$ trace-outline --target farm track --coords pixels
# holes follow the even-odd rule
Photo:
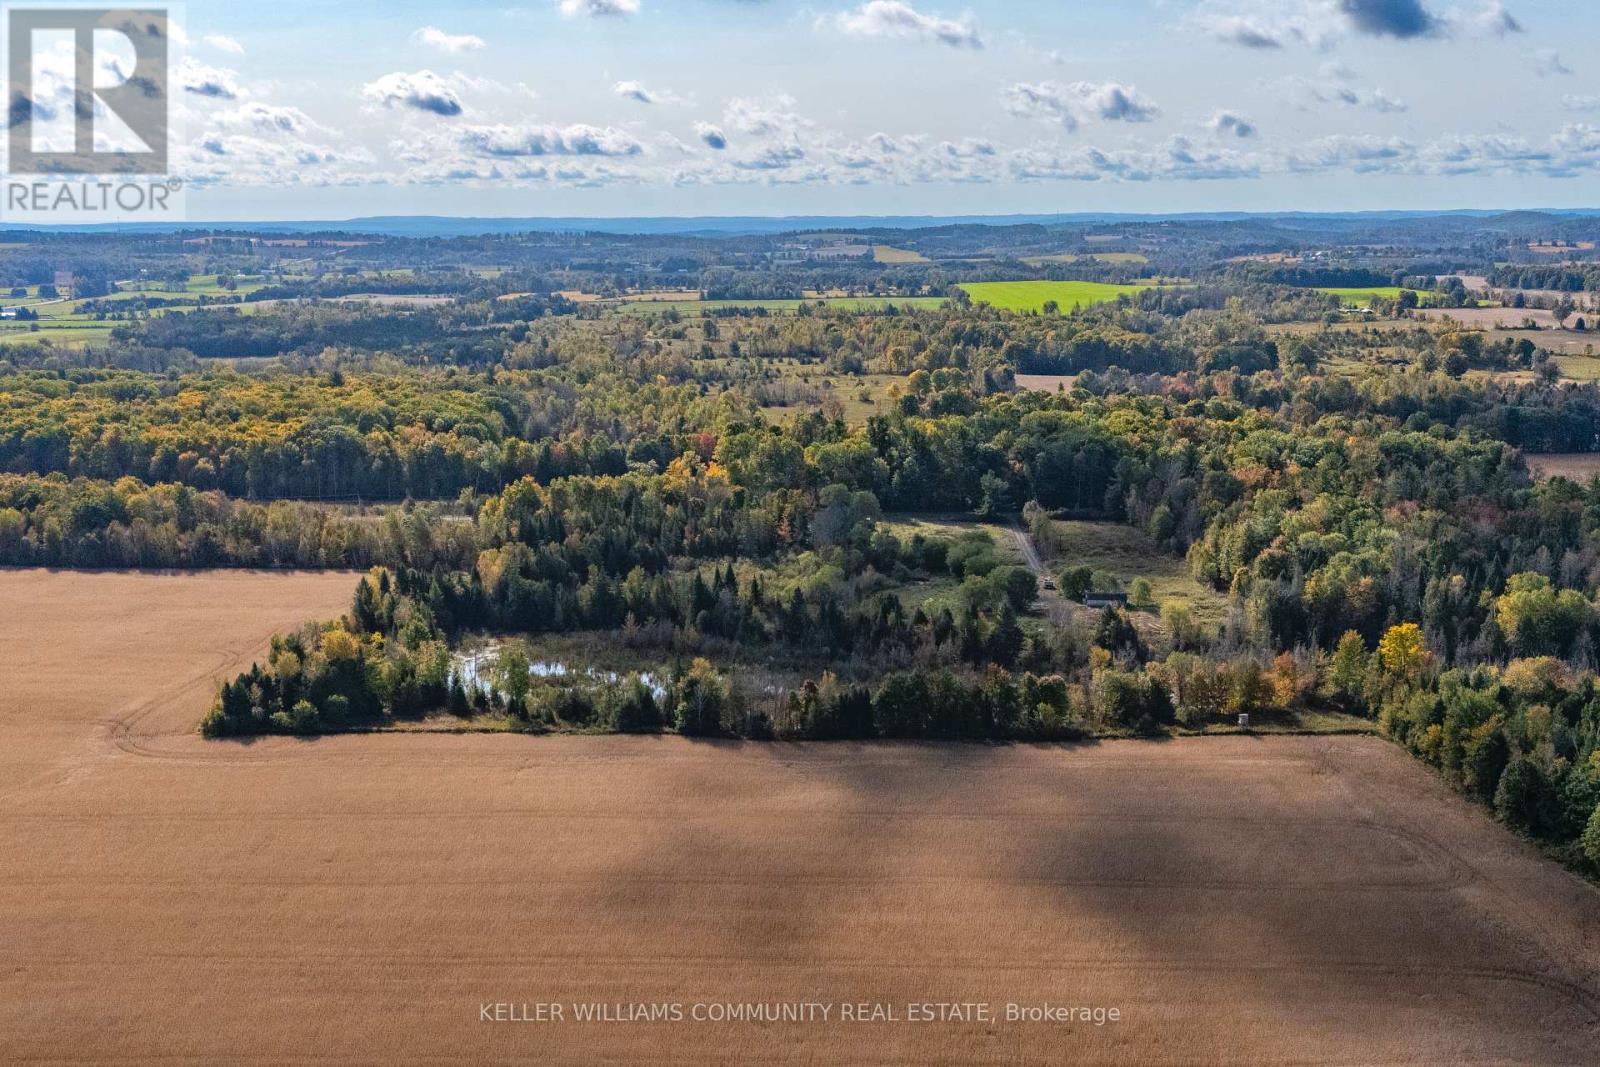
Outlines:
[[[1072,618],[1079,606],[1067,600],[1054,585],[1052,577],[1031,535],[1017,518],[1012,520],[1011,531],[1025,564],[1033,573],[1038,583],[1039,602],[1047,617],[1057,624],[1064,623]]]
[[[9,1064],[981,1063],[1560,1064],[1586,1062],[1600,1038],[1600,894],[1541,858],[1376,738],[1224,737],[1064,746],[760,745],[668,739],[402,734],[204,743],[193,730],[214,682],[260,657],[269,634],[344,609],[349,576],[141,575],[2,572],[0,587],[17,610],[0,621],[0,646],[11,650],[0,706],[0,1061]],[[1119,1027],[952,1024],[938,1026],[486,1025],[476,1017],[482,1001],[927,1000],[1120,1005]]]

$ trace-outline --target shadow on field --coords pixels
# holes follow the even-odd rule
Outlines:
[[[730,976],[746,968],[827,982],[849,974],[879,997],[1013,996],[1042,987],[1135,1008],[1212,1040],[1264,1055],[1381,1063],[1432,1055],[1437,1063],[1495,1056],[1507,1062],[1577,1062],[1596,1033],[1595,991],[1540,959],[1487,906],[1470,865],[1412,827],[1385,821],[1363,797],[1365,787],[1326,757],[1326,739],[1229,737],[1146,743],[1010,744],[871,743],[799,744],[641,738],[632,746],[647,784],[638,797],[662,816],[607,876],[606,906],[642,959],[674,954],[719,962]],[[650,771],[657,757],[674,768],[669,776]]]

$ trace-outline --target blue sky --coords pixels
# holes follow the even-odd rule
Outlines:
[[[1586,43],[1600,39],[1600,6],[1559,0],[970,0],[547,0],[362,4],[188,0],[185,17],[184,167],[191,179],[191,218],[340,218],[365,214],[594,215],[963,213],[1600,206],[1600,69]]]

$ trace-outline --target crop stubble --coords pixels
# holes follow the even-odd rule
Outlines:
[[[1372,738],[1224,738],[1085,746],[759,745],[642,738],[392,735],[205,743],[193,731],[218,675],[242,669],[274,633],[345,608],[351,576],[226,573],[182,576],[0,572],[0,649],[0,1062],[326,1063],[669,1062],[1575,1063],[1592,1054],[1600,1029],[1596,892],[1533,854],[1391,747]],[[835,1004],[829,1024],[576,1023],[483,1023],[482,1003],[799,1001]],[[1118,1023],[838,1023],[839,1003],[951,1000],[1118,1007]]]

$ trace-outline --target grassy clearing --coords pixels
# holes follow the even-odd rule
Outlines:
[[[1207,626],[1217,626],[1225,620],[1229,604],[1225,596],[1203,585],[1191,577],[1186,560],[1169,554],[1141,530],[1117,523],[1056,520],[1048,543],[1039,542],[1038,547],[1053,568],[1064,566],[1085,566],[1114,575],[1125,588],[1135,579],[1142,578],[1150,582],[1155,604],[1159,606],[1171,601],[1187,603],[1194,622]]]
[[[1070,392],[1075,386],[1077,375],[1039,375],[1017,374],[1014,379],[1018,388],[1029,392],[1043,392],[1052,394],[1063,391]]]
[[[1026,563],[1012,529],[1004,525],[974,520],[968,516],[930,514],[926,515],[897,515],[881,523],[880,528],[885,529],[905,543],[918,536],[930,541],[958,542],[970,537],[985,537],[992,548],[989,554],[1003,566],[1022,566]],[[920,607],[931,616],[946,608],[957,614],[965,608],[961,592],[962,578],[954,575],[943,575],[905,586],[899,592],[902,602],[909,611]],[[1035,619],[1027,628],[1036,628],[1039,622]]]
[[[938,514],[912,515],[901,514],[886,520],[878,525],[905,542],[919,535],[928,540],[955,541],[980,532],[990,537],[994,544],[996,557],[1006,564],[1020,564],[1024,561],[1011,527],[997,523],[978,521],[966,516]]]
[[[1592,355],[1562,355],[1555,358],[1563,376],[1572,380],[1585,382],[1600,381],[1600,358]]]
[[[1054,301],[1064,313],[1076,308],[1115,301],[1123,295],[1131,296],[1155,286],[1149,282],[1123,285],[1082,281],[1015,281],[971,283],[961,285],[975,303],[987,303],[1002,310],[1021,312],[1042,312],[1047,302]]]
[[[905,379],[899,375],[885,374],[847,375],[829,373],[820,366],[795,362],[783,365],[781,379],[798,387],[796,393],[786,402],[775,400],[764,403],[764,410],[780,418],[787,418],[822,409],[830,399],[837,401],[842,408],[846,424],[853,426],[863,426],[871,415],[887,413],[893,386],[904,386]]]
[[[37,331],[26,328],[0,330],[0,345],[24,343],[32,341],[47,341],[58,346],[80,347],[86,343],[106,339],[115,323],[107,322],[99,324],[86,323],[55,326],[42,323]]]
[[[876,245],[873,249],[873,257],[876,262],[882,264],[919,264],[931,262],[928,258],[917,252],[884,245]]]

